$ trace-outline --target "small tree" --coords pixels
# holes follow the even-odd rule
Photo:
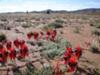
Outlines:
[[[52,13],[51,12],[51,10],[49,9],[45,12],[48,14]]]

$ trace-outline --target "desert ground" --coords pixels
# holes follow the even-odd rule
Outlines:
[[[48,14],[44,13],[1,13],[0,16],[0,34],[4,34],[6,36],[7,40],[11,40],[11,41],[17,38],[25,40],[27,45],[29,49],[29,55],[25,60],[21,60],[15,59],[17,60],[12,63],[10,60],[5,66],[1,66],[0,69],[0,75],[51,75],[53,74],[48,73],[52,71],[50,70],[52,69],[48,70],[45,69],[47,73],[42,74],[44,73],[41,72],[40,74],[39,73],[35,74],[34,71],[34,69],[40,70],[44,68],[44,67],[55,66],[57,62],[62,60],[63,54],[66,49],[66,45],[71,45],[72,48],[74,48],[78,45],[80,45],[83,49],[83,53],[81,57],[78,62],[78,66],[77,73],[74,74],[77,75],[100,75],[100,14],[89,14],[65,13],[52,13]],[[41,31],[45,32],[49,27],[54,28],[56,28],[57,32],[57,36],[56,37],[55,42],[50,41],[46,41],[45,39],[40,40],[40,39],[37,41],[32,40],[34,39],[28,39],[27,37],[27,33],[33,31],[37,31],[37,32]],[[69,73],[65,72],[64,75],[72,75],[75,73]],[[59,46],[59,48],[56,47]]]

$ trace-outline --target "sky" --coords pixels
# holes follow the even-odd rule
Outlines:
[[[80,9],[91,8],[100,8],[100,0],[0,0],[0,12],[14,12],[21,11],[19,12],[24,11],[24,12],[27,11],[35,11],[33,10],[39,11],[48,9],[57,10],[66,10],[71,11]]]

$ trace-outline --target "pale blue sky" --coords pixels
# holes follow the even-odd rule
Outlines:
[[[73,10],[81,9],[90,8],[100,8],[100,0],[0,0],[0,12],[9,12],[24,11],[28,11],[26,10],[31,11],[37,10],[38,11],[39,11],[47,9],[58,10],[70,10],[68,11]]]

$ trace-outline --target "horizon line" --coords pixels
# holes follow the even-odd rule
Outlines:
[[[63,11],[70,12],[82,10],[89,9],[100,9],[100,8],[86,8],[78,9],[70,10],[64,9],[66,10],[60,9],[56,9],[58,10],[52,9],[47,8],[49,9],[37,10],[31,10],[19,11],[9,11],[7,12],[3,11],[5,12],[0,12],[1,13],[11,13],[24,12],[40,12],[48,10],[55,11]]]

